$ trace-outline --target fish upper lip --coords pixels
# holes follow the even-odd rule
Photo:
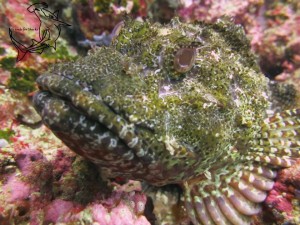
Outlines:
[[[91,106],[94,105],[94,106],[101,105],[105,109],[106,113],[110,113],[116,116],[121,116],[114,111],[108,104],[104,102],[101,96],[94,94],[90,87],[89,89],[86,83],[82,83],[78,80],[74,80],[73,77],[51,73],[52,74],[44,74],[38,77],[36,81],[39,87],[40,91],[47,92],[56,97],[62,99],[70,104],[81,113],[85,115],[91,119],[101,122],[99,119],[98,115],[93,115]]]

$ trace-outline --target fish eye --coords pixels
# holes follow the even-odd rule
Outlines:
[[[180,48],[176,53],[174,57],[174,67],[176,71],[182,73],[186,72],[190,70],[194,64],[196,55],[196,50],[197,49],[193,48],[183,47],[185,48]]]
[[[113,28],[111,35],[113,41],[118,35],[119,35],[121,30],[124,26],[124,22],[123,21],[119,22],[119,23],[115,25],[114,30]]]

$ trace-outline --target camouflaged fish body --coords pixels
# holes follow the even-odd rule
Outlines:
[[[179,184],[183,187],[187,212],[193,224],[250,224],[250,216],[258,213],[260,209],[258,203],[264,201],[267,191],[273,187],[273,180],[276,176],[274,168],[291,166],[293,158],[299,157],[299,110],[290,110],[275,114],[267,119],[267,112],[271,107],[268,81],[259,71],[242,29],[228,22],[221,20],[214,24],[184,24],[175,19],[169,24],[164,26],[147,22],[127,21],[118,25],[114,31],[114,39],[111,46],[93,50],[88,56],[75,62],[56,65],[46,74],[39,77],[37,82],[41,90],[34,96],[34,103],[44,122],[64,143],[77,153],[100,165],[106,176],[113,177],[119,176],[146,181],[151,184],[158,186],[174,183]]]

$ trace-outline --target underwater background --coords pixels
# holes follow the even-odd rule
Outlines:
[[[40,24],[45,23],[48,27],[47,21],[39,21],[34,13],[27,9],[31,6],[42,2],[25,0],[0,0],[0,153],[0,224],[109,224],[113,225],[152,224],[190,224],[180,197],[180,192],[175,185],[159,189],[137,181],[127,181],[121,177],[114,180],[106,180],[101,177],[96,166],[72,152],[43,125],[40,117],[35,111],[31,103],[33,94],[38,88],[35,82],[37,77],[59,62],[68,62],[87,55],[89,50],[110,44],[113,30],[118,23],[128,18],[142,21],[147,20],[164,24],[177,17],[184,22],[191,23],[199,21],[215,22],[220,18],[229,18],[233,23],[242,25],[264,76],[281,83],[293,84],[299,93],[300,86],[300,2],[296,0],[269,1],[265,0],[177,0],[170,1],[154,0],[79,0],[67,1],[63,0],[43,1],[49,6],[42,9],[64,25],[51,43],[48,41],[28,50],[18,52],[17,46],[21,49],[25,46],[35,46],[32,40],[41,40],[48,34],[39,32]],[[280,170],[274,186],[263,203],[263,209],[261,213],[253,217],[254,224],[299,224],[300,212],[300,159],[290,168]]]

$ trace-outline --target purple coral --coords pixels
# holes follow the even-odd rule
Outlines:
[[[9,203],[13,203],[17,201],[20,201],[28,199],[32,191],[32,190],[29,184],[20,180],[21,179],[14,175],[13,175],[9,177],[6,184],[2,187],[2,195],[6,197],[6,202]]]

